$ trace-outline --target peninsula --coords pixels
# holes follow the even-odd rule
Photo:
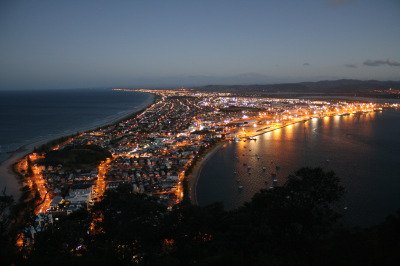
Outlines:
[[[330,99],[276,98],[264,95],[246,95],[234,93],[208,91],[193,89],[138,89],[116,88],[120,90],[155,94],[154,102],[145,109],[112,124],[58,139],[42,145],[15,163],[14,170],[23,184],[19,212],[16,216],[17,222],[21,230],[18,234],[16,245],[21,249],[27,249],[34,242],[37,234],[72,214],[78,214],[83,210],[90,215],[89,235],[95,236],[103,233],[103,213],[98,211],[104,199],[123,188],[129,188],[131,193],[155,200],[157,204],[171,211],[185,203],[197,205],[196,186],[203,165],[224,142],[256,141],[255,136],[297,123],[332,116],[352,116],[360,113],[379,112],[387,108],[399,108],[397,103],[379,103],[356,99],[348,100],[337,98]],[[32,216],[33,220],[27,224],[23,217]]]
[[[196,161],[201,164],[200,158],[215,145],[223,141],[251,141],[253,137],[291,124],[328,116],[353,115],[360,112],[373,112],[388,108],[398,108],[397,104],[381,104],[359,101],[327,100],[317,100],[242,96],[224,92],[207,92],[189,89],[173,90],[142,90],[133,90],[157,95],[157,100],[142,112],[113,124],[84,132],[43,145],[17,163],[15,169],[24,179],[24,187],[38,192],[38,205],[35,209],[35,214],[56,216],[71,213],[83,207],[89,209],[97,202],[101,201],[106,190],[112,190],[123,184],[130,184],[134,192],[157,196],[159,202],[171,208],[185,198],[195,203],[196,170],[190,175]],[[132,90],[118,88],[117,90]]]

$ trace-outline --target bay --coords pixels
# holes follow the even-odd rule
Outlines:
[[[315,119],[293,125],[258,136],[256,141],[250,141],[226,144],[211,157],[205,164],[200,174],[197,187],[197,202],[203,206],[217,201],[222,202],[227,209],[237,208],[245,202],[250,201],[253,195],[261,189],[270,187],[272,183],[272,173],[276,171],[277,167],[278,185],[283,185],[288,175],[303,166],[320,167],[326,170],[333,170],[341,179],[343,185],[347,191],[342,206],[346,207],[344,219],[346,223],[363,226],[375,224],[383,221],[386,216],[400,208],[400,112],[393,110],[357,115],[340,116]]]

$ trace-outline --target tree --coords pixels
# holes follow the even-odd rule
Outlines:
[[[28,176],[32,176],[33,174],[32,166],[32,162],[29,156],[26,156],[27,164],[27,172]]]
[[[15,252],[14,247],[14,236],[11,232],[12,218],[12,209],[14,205],[14,201],[13,197],[6,194],[6,190],[5,187],[0,196],[0,264],[8,264],[11,262],[12,256]]]
[[[129,185],[120,186],[116,191],[107,191],[103,201],[96,205],[91,212],[82,211],[63,218],[45,231],[38,234],[30,257],[22,262],[32,264],[39,262],[43,265],[61,264],[66,265],[108,264],[121,265],[227,265],[263,265],[267,262],[271,265],[394,265],[400,258],[398,251],[400,247],[400,214],[389,217],[385,223],[362,231],[342,226],[340,222],[340,215],[336,206],[344,192],[339,179],[333,172],[326,172],[319,168],[303,168],[289,176],[285,185],[271,189],[265,189],[254,195],[251,201],[236,210],[225,211],[221,204],[213,204],[205,207],[195,206],[186,201],[175,206],[170,210],[157,202],[157,198],[134,193]],[[90,234],[88,230],[92,223],[94,213],[101,213],[98,223],[102,230],[97,234]]]

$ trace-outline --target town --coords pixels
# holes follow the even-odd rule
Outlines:
[[[24,177],[24,185],[32,190],[36,190],[39,196],[38,205],[35,209],[36,223],[25,231],[32,240],[36,232],[45,228],[45,223],[52,223],[57,217],[67,215],[82,208],[90,210],[97,202],[101,201],[106,191],[115,189],[122,184],[129,184],[134,192],[154,196],[162,204],[170,208],[184,199],[186,191],[185,181],[195,161],[212,147],[223,141],[242,141],[253,140],[256,136],[291,124],[329,116],[357,115],[357,113],[380,111],[384,108],[399,107],[396,105],[380,104],[357,101],[293,99],[242,96],[228,93],[207,92],[185,89],[174,90],[114,89],[154,94],[154,102],[144,110],[114,124],[64,138],[44,147],[40,147],[20,161],[16,166],[16,170]]]

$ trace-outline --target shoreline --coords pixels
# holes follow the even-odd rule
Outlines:
[[[219,150],[227,143],[230,141],[222,140],[224,141],[219,142],[212,147],[203,154],[195,164],[191,173],[187,176],[189,185],[189,194],[191,203],[198,206],[197,191],[197,184],[204,166],[213,155]],[[248,137],[254,137],[280,129],[294,124],[301,123],[311,120],[312,119],[307,119],[287,124],[283,126],[276,128],[263,130],[252,135]]]
[[[195,205],[198,205],[197,196],[197,189],[198,181],[200,177],[200,175],[204,166],[213,155],[223,147],[228,141],[224,140],[221,141],[215,144],[206,151],[204,153],[195,164],[193,167],[193,169],[190,174],[186,177],[188,181],[189,194],[190,202]]]
[[[20,146],[14,151],[10,152],[10,156],[4,161],[0,162],[0,178],[2,179],[1,190],[6,189],[6,193],[14,197],[14,200],[19,200],[21,184],[18,175],[14,171],[13,166],[26,155],[32,152],[35,148],[60,138],[67,137],[76,133],[77,132],[84,132],[93,130],[117,123],[122,120],[127,119],[133,115],[146,109],[156,101],[157,97],[155,94],[147,93],[150,96],[140,105],[130,110],[123,111],[113,115],[111,115],[101,120],[93,122],[90,126],[77,128],[73,130],[67,130],[62,133],[56,134],[38,139],[39,138],[33,139],[33,142]]]
[[[224,144],[229,143],[229,142],[225,140],[220,142],[219,142],[212,147],[203,154],[195,164],[191,173],[187,176],[189,185],[189,194],[191,203],[198,206],[197,191],[197,184],[204,166],[213,155],[220,149],[221,149]],[[276,128],[269,128],[255,133],[248,137],[254,137],[258,136],[277,130],[296,124],[300,123],[304,123],[313,119],[314,118],[306,119],[286,124]],[[316,119],[323,119],[320,117]],[[350,115],[349,113],[345,115]],[[328,117],[333,117],[332,115]],[[377,112],[376,110],[373,112]]]

